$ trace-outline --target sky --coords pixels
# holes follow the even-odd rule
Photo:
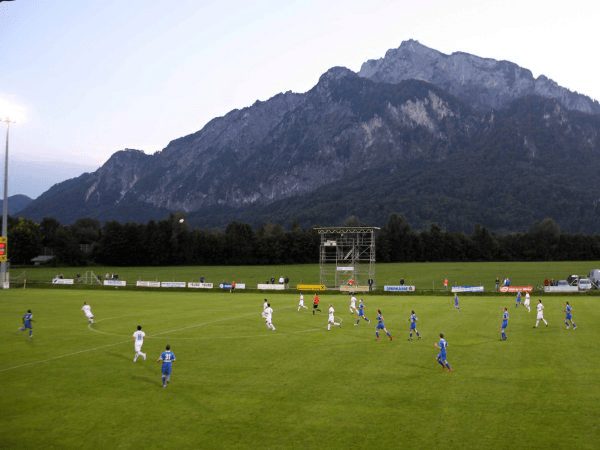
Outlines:
[[[600,3],[587,0],[556,1],[434,0],[338,0],[178,0],[174,2],[149,0],[17,0],[0,2],[0,118],[14,121],[9,130],[9,172],[8,195],[23,194],[36,198],[56,183],[96,170],[115,152],[129,147],[152,154],[165,148],[170,141],[197,131],[212,119],[287,91],[302,93],[310,90],[330,67],[343,66],[357,72],[365,60],[382,58],[387,50],[410,38],[448,55],[458,50],[487,58],[510,61],[532,71],[535,77],[543,74],[564,87],[600,101],[599,61],[597,48]],[[1,123],[1,143],[5,145],[6,125]],[[0,164],[4,171],[4,151]]]

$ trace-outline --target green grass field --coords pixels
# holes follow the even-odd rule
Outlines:
[[[364,296],[368,315],[372,320],[381,307],[394,340],[375,341],[374,323],[354,326],[346,294],[322,296],[323,313],[313,316],[310,310],[296,311],[297,293],[270,295],[276,332],[267,331],[261,316],[263,293],[208,293],[101,290],[10,289],[0,296],[0,329],[4,339],[0,351],[0,448],[139,448],[308,449],[335,448],[529,448],[598,448],[599,377],[600,299],[592,296],[544,296],[548,328],[533,329],[536,313],[514,308],[514,296],[461,296],[461,313],[453,309],[451,296]],[[161,388],[159,363],[155,362],[167,342],[177,357],[170,386]],[[455,372],[445,373],[435,361],[438,332],[444,332],[449,343],[448,358]],[[139,323],[147,334],[143,350],[149,357],[134,364],[131,335]],[[34,338],[30,341],[23,332],[15,333],[27,308],[34,312]],[[413,308],[419,317],[420,341],[408,342],[408,317]],[[332,302],[344,325],[326,332],[326,305]],[[567,299],[573,306],[577,330],[564,330],[562,309]],[[502,307],[508,306],[511,314],[506,343],[499,340]],[[80,309],[84,300],[91,304],[97,323],[89,328]],[[310,308],[311,295],[304,300]]]
[[[494,291],[496,278],[511,277],[513,285],[522,285],[541,286],[544,278],[555,279],[566,279],[570,274],[587,275],[592,269],[600,268],[600,261],[558,261],[554,262],[484,262],[462,263],[409,263],[375,264],[377,287],[382,290],[384,285],[397,285],[402,277],[407,284],[416,285],[417,289],[431,291],[443,290],[443,280],[447,278],[450,285],[483,285],[487,291]],[[290,280],[290,286],[294,287],[299,283],[319,283],[319,264],[306,264],[302,265],[261,266],[214,266],[140,267],[40,267],[15,268],[10,271],[15,285],[22,285],[22,280],[27,279],[27,286],[47,285],[56,274],[61,273],[67,278],[75,278],[78,272],[83,276],[88,272],[93,272],[98,275],[117,273],[121,280],[127,281],[129,285],[135,285],[136,280],[159,281],[198,281],[200,276],[204,276],[208,282],[217,283],[235,280],[239,283],[246,283],[249,288],[255,288],[258,283],[264,283],[272,277],[287,276]]]

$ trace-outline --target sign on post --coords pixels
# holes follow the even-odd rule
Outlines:
[[[7,237],[5,236],[0,236],[0,262],[3,262],[7,261]]]

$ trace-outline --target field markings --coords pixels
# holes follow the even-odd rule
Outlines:
[[[3,372],[16,369],[49,362],[68,357],[84,353],[96,351],[101,349],[113,347],[119,345],[121,345],[125,342],[116,342],[118,343],[107,344],[100,346],[92,348],[77,351],[60,355],[50,358],[42,360],[38,360],[25,363],[15,366],[0,369],[0,372]]]
[[[41,360],[32,361],[14,366],[4,368],[0,369],[0,373],[21,368],[54,361],[84,353],[92,352],[124,344],[131,341],[127,340],[81,350],[64,354]],[[202,340],[225,339],[234,339],[260,337],[259,338],[273,334],[285,335],[321,331],[325,328],[320,327],[290,332],[280,332],[278,331],[253,335],[239,336],[234,336],[230,335],[224,336],[209,336],[205,338],[195,337],[191,338],[187,337],[177,337],[178,340]],[[209,325],[238,319],[244,317],[257,315],[256,312],[243,314],[242,316],[228,317],[215,320],[187,326],[158,332],[145,337],[151,339],[154,337]],[[87,328],[95,332],[110,336],[125,337],[124,335],[109,333],[94,329],[89,323]],[[115,317],[98,320],[97,322],[121,318],[126,316]]]

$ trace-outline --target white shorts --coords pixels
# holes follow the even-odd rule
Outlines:
[[[90,313],[85,313],[85,316],[89,319],[93,319],[94,317],[94,315]]]
[[[538,312],[537,315],[537,320],[540,320],[544,318],[544,316],[543,312]]]

